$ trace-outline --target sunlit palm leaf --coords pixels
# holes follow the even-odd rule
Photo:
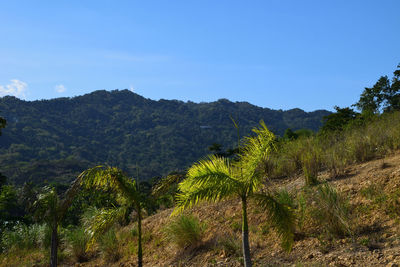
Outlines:
[[[271,153],[275,149],[275,145],[274,143],[275,137],[273,133],[269,131],[267,127],[263,121],[260,122],[260,127],[252,130],[257,135],[252,137],[247,137],[240,156],[240,160],[237,164],[242,168],[244,181],[248,186],[248,190],[253,193],[260,186],[263,175],[260,171],[260,164],[266,160]]]
[[[89,242],[88,242],[86,250],[90,250],[98,239],[126,214],[126,210],[123,206],[119,208],[111,209],[105,209],[99,210],[95,213],[93,217],[86,221],[85,226],[87,232],[90,238]]]
[[[193,186],[207,186],[212,184],[216,186],[223,184],[227,184],[233,187],[240,185],[240,182],[238,178],[238,173],[236,169],[230,164],[229,160],[218,156],[213,155],[208,157],[208,159],[202,160],[195,164],[188,170],[187,174],[187,178],[183,182],[179,184],[179,189],[184,192],[189,190]]]
[[[243,185],[237,178],[238,174],[234,167],[230,165],[229,161],[221,157],[211,156],[210,157],[195,164],[188,170],[187,177],[179,185],[179,189],[181,193],[177,195],[177,206],[173,214],[175,214],[202,201],[210,201],[212,202],[217,201],[234,194],[239,194]]]
[[[152,191],[152,195],[157,196],[159,196],[168,192],[170,189],[172,185],[177,184],[183,180],[185,176],[183,173],[178,173],[180,174],[175,174],[169,175],[162,179],[155,185],[153,190]]]
[[[103,189],[111,189],[117,193],[121,193],[128,199],[133,202],[136,207],[140,200],[140,195],[136,185],[135,180],[131,181],[120,169],[113,167],[98,166],[87,170],[82,173],[78,178],[82,184],[88,187],[95,187]]]

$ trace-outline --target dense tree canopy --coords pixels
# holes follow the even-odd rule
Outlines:
[[[374,86],[370,88],[366,88],[361,95],[359,100],[354,106],[358,108],[362,113],[378,113],[387,111],[398,110],[400,109],[400,63],[394,73],[393,78],[390,80],[387,76],[383,76],[376,82]]]
[[[347,107],[345,108],[341,108],[337,106],[335,106],[335,108],[336,112],[331,114],[324,117],[324,124],[321,128],[321,132],[326,133],[324,132],[333,131],[338,131],[343,130],[345,126],[349,124],[352,121],[357,118],[357,113],[352,109]]]
[[[284,111],[257,107],[245,102],[234,103],[224,99],[210,103],[199,103],[165,100],[153,101],[126,90],[110,92],[106,91],[98,91],[82,96],[71,98],[62,98],[29,102],[8,96],[0,99],[1,116],[7,119],[7,129],[0,140],[0,170],[9,178],[10,182],[20,184],[26,181],[41,183],[50,182],[54,180],[65,183],[70,181],[83,170],[98,164],[106,164],[119,167],[132,176],[137,165],[141,170],[141,177],[146,179],[166,174],[177,169],[185,169],[193,162],[209,153],[207,148],[214,143],[221,144],[227,152],[236,147],[236,138],[229,115],[233,116],[241,126],[241,135],[248,135],[261,118],[275,134],[282,134],[285,129],[290,127],[295,130],[301,128],[318,129],[323,116],[330,113],[326,111],[318,111],[307,113],[299,109]]]

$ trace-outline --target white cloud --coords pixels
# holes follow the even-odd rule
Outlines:
[[[10,84],[4,85],[0,85],[0,96],[12,95],[13,96],[24,99],[26,97],[27,87],[28,87],[27,83],[21,81],[16,79],[12,79]]]
[[[133,85],[130,85],[130,86],[129,90],[133,92],[134,92],[135,89]]]
[[[62,93],[66,91],[66,87],[64,85],[60,84],[58,85],[57,85],[54,87],[56,92],[58,93]]]

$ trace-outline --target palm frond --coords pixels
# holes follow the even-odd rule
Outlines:
[[[172,216],[176,215],[180,213],[186,209],[194,206],[198,203],[202,201],[212,202],[216,202],[228,197],[237,193],[236,188],[232,191],[232,187],[226,186],[222,184],[217,188],[213,185],[198,187],[194,187],[190,190],[182,193],[178,193],[176,197],[176,206],[174,210],[171,215]]]
[[[190,207],[203,200],[213,202],[234,194],[239,193],[244,184],[238,180],[235,168],[230,165],[229,160],[221,157],[214,156],[210,156],[207,160],[203,160],[195,164],[188,170],[187,177],[178,186],[180,192],[177,196],[177,206],[173,213],[174,214],[178,213],[184,209]]]
[[[185,178],[185,174],[183,173],[180,173],[176,174],[172,174],[167,176],[163,178],[155,185],[153,190],[152,191],[152,195],[157,196],[159,196],[166,193],[170,190],[172,185],[175,185],[180,182]]]
[[[281,245],[285,250],[290,251],[293,245],[294,241],[295,220],[295,216],[294,209],[290,206],[290,202],[288,202],[286,197],[281,195],[283,193],[277,193],[273,194],[267,193],[255,193],[251,196],[258,202],[258,204],[266,209],[269,217],[269,221],[281,239]]]
[[[230,164],[229,160],[225,158],[212,155],[207,158],[196,163],[188,170],[186,179],[182,181],[179,185],[179,190],[183,192],[190,190],[194,186],[212,185],[217,186],[224,184],[232,187],[236,187],[240,185],[237,170]]]
[[[93,216],[85,221],[84,225],[87,232],[90,238],[89,243],[88,241],[86,250],[90,250],[98,239],[108,230],[125,215],[126,209],[125,207],[120,207],[120,208],[96,210]]]
[[[261,183],[262,174],[259,169],[261,163],[265,161],[270,154],[275,148],[275,137],[273,133],[269,131],[267,127],[263,121],[260,121],[260,128],[254,128],[253,131],[256,135],[252,137],[247,137],[240,156],[240,160],[238,164],[240,168],[242,168],[244,173],[243,177],[248,185],[249,189],[252,192],[256,190],[260,185]]]
[[[87,187],[92,187],[106,189],[111,189],[117,193],[121,193],[128,199],[133,202],[137,206],[140,201],[140,194],[134,180],[130,180],[123,172],[123,171],[115,167],[96,166],[96,167],[86,170],[79,175],[78,179],[81,184]]]
[[[54,187],[45,186],[43,190],[37,197],[36,201],[33,203],[34,215],[35,218],[42,221],[46,221],[50,225],[57,224],[58,220],[59,198],[56,191]]]
[[[60,204],[59,209],[59,213],[60,219],[64,216],[71,204],[74,199],[74,198],[79,192],[81,188],[81,185],[78,179],[75,179],[75,180],[71,185],[67,191],[65,193]]]

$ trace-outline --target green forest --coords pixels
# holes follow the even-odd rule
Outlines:
[[[140,177],[146,180],[189,167],[191,163],[207,154],[214,143],[222,145],[223,150],[234,149],[236,141],[235,133],[230,115],[240,124],[242,135],[248,135],[260,120],[264,120],[270,129],[277,135],[282,135],[287,128],[295,130],[304,128],[316,131],[321,125],[322,117],[330,113],[322,110],[308,113],[298,109],[284,111],[258,107],[245,102],[231,102],[225,99],[210,103],[199,103],[165,100],[154,101],[140,96],[128,90],[98,91],[83,96],[28,102],[12,97],[4,97],[0,99],[0,113],[7,121],[7,128],[0,141],[0,171],[6,175],[12,183],[21,185],[25,182],[33,182],[37,184],[45,184],[50,182],[69,183],[84,169],[101,164],[117,166],[131,175],[136,174],[136,167],[140,169]]]
[[[250,237],[256,232],[248,219],[252,213],[265,213],[268,229],[261,229],[265,234],[276,233],[284,250],[290,252],[299,237],[309,235],[317,236],[320,243],[327,246],[334,238],[345,237],[353,241],[358,237],[351,221],[355,214],[369,212],[349,205],[331,183],[320,181],[319,172],[326,171],[332,179],[340,179],[346,176],[345,168],[350,165],[384,157],[400,149],[400,64],[391,77],[383,76],[372,87],[364,89],[358,102],[350,107],[335,107],[336,112],[317,111],[309,114],[297,109],[284,112],[259,108],[246,103],[233,103],[226,100],[200,104],[161,100],[155,101],[145,99],[127,90],[110,92],[98,91],[82,97],[26,102],[10,97],[2,98],[0,105],[2,118],[0,122],[1,135],[0,226],[0,259],[27,264],[33,255],[40,254],[38,264],[56,266],[61,261],[85,262],[100,255],[109,263],[119,261],[123,253],[116,247],[119,242],[127,246],[125,253],[137,256],[137,266],[143,266],[143,256],[151,252],[145,249],[152,244],[156,247],[174,242],[182,251],[197,244],[206,226],[195,217],[187,214],[189,209],[204,201],[213,203],[233,199],[240,202],[240,221],[237,227],[242,234],[237,254],[234,241],[224,242],[225,250],[229,246],[245,267],[253,266]],[[173,220],[165,226],[163,239],[156,239],[142,228],[142,219],[167,208],[173,208]],[[270,181],[288,179],[299,175],[304,176],[304,184],[299,192],[292,192],[284,188],[274,189]],[[380,200],[379,207],[399,219],[399,203],[389,198]],[[121,235],[122,227],[132,223],[136,226]],[[140,179],[163,175],[161,179]],[[252,209],[250,203],[256,203],[256,209]],[[372,190],[363,193],[373,195]]]

